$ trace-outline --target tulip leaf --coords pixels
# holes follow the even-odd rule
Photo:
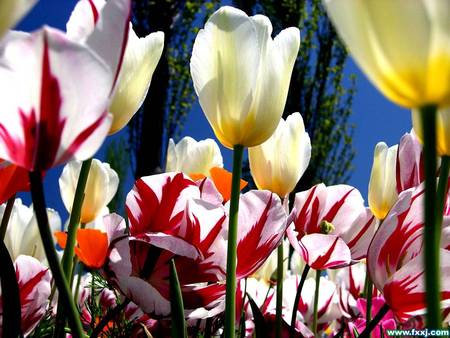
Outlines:
[[[268,337],[268,334],[266,322],[262,313],[258,306],[249,294],[247,292],[247,296],[249,300],[253,315],[254,319],[255,328],[255,332],[256,338],[264,338]]]
[[[171,314],[172,318],[171,323],[171,336],[174,337],[187,338],[187,334],[184,315],[184,308],[182,294],[174,260],[170,259],[170,294]]]
[[[2,291],[1,296],[3,312],[2,330],[4,337],[19,337],[21,333],[21,309],[19,289],[13,262],[3,241],[0,241],[0,264],[1,268],[0,271],[1,289]]]

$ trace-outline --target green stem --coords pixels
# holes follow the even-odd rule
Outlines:
[[[422,122],[424,146],[423,144],[425,175],[425,222],[424,231],[425,281],[426,291],[427,313],[426,319],[428,328],[433,329],[439,329],[441,325],[440,296],[440,276],[439,267],[440,239],[442,216],[437,217],[437,211],[435,207],[437,202],[436,193],[436,161],[437,157],[436,148],[436,106],[429,105],[421,108],[420,114]]]
[[[237,243],[237,228],[240,191],[240,183],[242,167],[243,146],[239,145],[234,145],[233,160],[232,184],[229,215],[228,241],[227,258],[226,291],[225,323],[224,328],[225,338],[235,338],[235,318],[236,306],[235,302],[236,286],[236,275],[237,255],[236,251]]]
[[[293,306],[291,321],[290,331],[289,336],[290,338],[294,338],[296,330],[295,331],[295,326],[297,315],[297,311],[301,295],[302,289],[306,279],[308,273],[310,269],[310,265],[305,265],[305,267],[304,267],[296,294]]]
[[[171,315],[171,337],[187,338],[187,334],[185,322],[184,311],[183,299],[180,285],[176,269],[175,263],[173,257],[170,261],[170,293]]]
[[[15,193],[11,198],[8,199],[3,215],[2,220],[0,226],[0,241],[3,241],[5,237],[10,217],[15,201],[15,195],[16,197]]]
[[[2,325],[3,337],[19,337],[21,333],[21,308],[19,288],[16,275],[14,264],[6,247],[2,239],[0,242],[0,264],[1,268],[0,271],[1,291],[1,299],[3,306],[3,321]]]
[[[62,302],[72,330],[72,335],[75,337],[83,337],[83,331],[77,308],[74,302],[66,279],[64,276],[64,272],[59,262],[48,221],[48,217],[46,207],[42,182],[42,177],[39,171],[29,172],[32,199],[36,216],[37,222],[47,259],[49,265],[57,288],[59,293],[59,298]]]
[[[282,308],[283,286],[283,267],[284,263],[283,256],[284,256],[283,251],[283,240],[279,246],[278,245],[277,252],[277,277],[276,300],[276,338],[281,338],[282,332]]]
[[[315,289],[314,300],[313,317],[313,321],[312,330],[315,336],[317,336],[317,330],[318,310],[318,306],[319,294],[320,282],[321,270],[316,270]]]
[[[74,252],[77,230],[79,225],[81,213],[82,206],[84,198],[84,193],[90,170],[92,159],[88,159],[82,163],[78,180],[75,192],[74,199],[69,220],[67,240],[62,260],[63,269],[67,279],[70,280],[70,285],[72,285],[72,271]]]

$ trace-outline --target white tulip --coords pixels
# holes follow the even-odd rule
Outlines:
[[[311,155],[311,145],[309,135],[305,131],[302,117],[298,112],[288,116],[285,122],[282,118],[275,132],[269,139],[259,146],[249,148],[249,158],[251,173],[258,188],[272,191],[283,198],[294,190],[297,183],[305,171],[309,163]]]
[[[112,169],[108,163],[103,163],[96,159],[93,159],[91,165],[85,191],[85,195],[82,207],[80,221],[83,223],[88,223],[94,221],[97,217],[112,199],[117,191],[119,180],[117,173]],[[82,163],[78,161],[70,161],[64,168],[59,181],[60,190],[62,199],[67,210],[71,212],[73,201]]]
[[[276,128],[284,109],[292,71],[298,52],[300,41],[300,31],[293,27],[281,31],[275,39],[271,39],[272,27],[270,20],[261,14],[249,18],[242,10],[226,6],[216,11],[208,20],[204,28],[199,31],[194,43],[191,61],[191,73],[200,104],[219,141],[225,146],[231,148],[235,145],[250,147],[258,145],[268,139]]]
[[[214,167],[223,167],[223,159],[219,147],[215,141],[211,139],[208,139],[197,141],[192,138],[188,136],[176,144],[170,138],[167,153],[166,172],[182,172],[188,175],[191,174],[201,174],[206,176],[210,176],[210,169]]]
[[[42,242],[40,236],[36,218],[32,207],[28,207],[22,204],[21,199],[16,199],[10,216],[4,241],[13,261],[20,255],[25,255],[34,257],[42,262],[46,260],[46,258]],[[61,219],[59,215],[55,210],[48,208],[47,211],[50,227],[52,232],[59,231],[61,230]],[[0,207],[0,219],[2,219],[5,211],[6,204],[2,204]]]

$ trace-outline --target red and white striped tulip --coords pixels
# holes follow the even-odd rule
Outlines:
[[[376,220],[369,209],[365,207],[362,197],[358,190],[348,185],[337,185],[327,187],[323,184],[319,184],[306,191],[297,193],[295,199],[294,206],[289,218],[291,224],[288,229],[287,234],[290,242],[293,247],[313,269],[319,270],[345,266],[366,257],[367,248],[376,228]]]
[[[411,133],[407,133],[403,135],[400,141],[397,154],[396,169],[396,177],[397,191],[400,195],[401,192],[410,188],[414,188],[421,184],[425,179],[422,147],[413,130]]]
[[[51,275],[49,269],[34,258],[29,256],[21,255],[15,261],[14,265],[19,288],[21,305],[21,330],[24,336],[29,336],[45,315],[49,303],[48,299],[51,291]],[[2,332],[2,314],[0,316],[0,337]],[[0,314],[1,314],[3,305],[0,296]],[[0,295],[2,291],[0,287]]]
[[[397,318],[402,322],[415,315],[423,314],[426,310],[424,270],[423,261],[423,247],[424,213],[423,209],[424,197],[424,184],[416,188],[407,190],[400,194],[399,199],[393,207],[381,226],[376,233],[369,247],[367,260],[370,277],[377,289],[381,291],[387,303]],[[449,241],[444,237],[440,252],[440,269],[442,278],[441,287],[441,299],[447,307],[450,303],[450,279],[444,277],[450,275],[450,253],[448,249]],[[443,229],[450,227],[450,216],[444,215]]]

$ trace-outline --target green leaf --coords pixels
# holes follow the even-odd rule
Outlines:
[[[172,337],[187,338],[187,333],[185,323],[184,312],[184,308],[182,296],[181,289],[177,274],[175,263],[172,258],[170,261],[170,299],[172,320],[171,323],[171,333]]]
[[[268,337],[268,332],[266,322],[263,315],[260,310],[259,308],[250,295],[247,292],[247,296],[249,300],[253,315],[254,319],[255,329],[256,338],[264,338]]]

